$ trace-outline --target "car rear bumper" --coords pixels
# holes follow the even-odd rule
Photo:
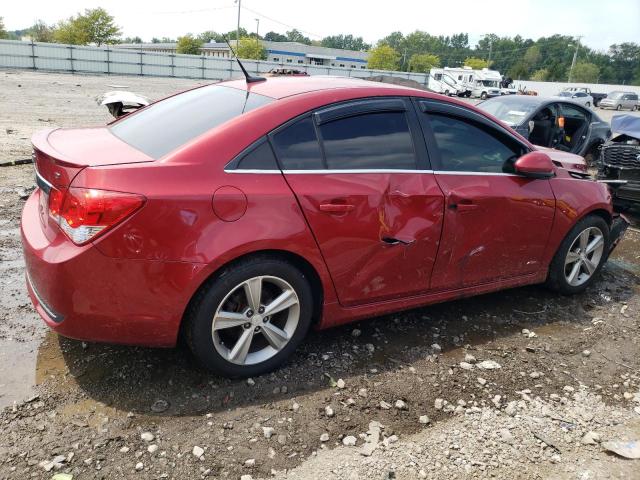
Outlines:
[[[62,335],[80,340],[151,346],[171,346],[175,344],[182,316],[188,302],[199,281],[203,265],[183,262],[173,262],[111,258],[103,254],[91,244],[79,247],[71,243],[61,232],[53,238],[48,238],[43,231],[38,214],[38,190],[27,200],[22,214],[21,233],[26,269],[26,282],[29,295],[36,310],[50,328]]]

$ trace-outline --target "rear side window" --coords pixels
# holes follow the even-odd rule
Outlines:
[[[268,142],[264,141],[259,145],[243,156],[238,163],[236,169],[247,170],[278,170],[278,168],[276,160],[272,150]]]
[[[185,92],[156,103],[135,114],[125,118],[111,126],[111,132],[120,139],[153,158],[158,159],[205,132],[249,111],[274,101],[272,98],[233,88],[216,85],[211,85]]]
[[[272,139],[274,148],[284,170],[316,170],[324,168],[322,157],[314,125],[310,116],[296,122],[273,134]]]
[[[428,116],[440,157],[440,170],[452,171],[498,173],[513,173],[513,163],[521,154],[520,149],[515,145],[510,145],[502,136],[488,128],[469,120],[445,115],[432,113]]]
[[[416,158],[412,138],[404,112],[381,112],[360,115],[334,120],[319,127],[328,169],[416,169]]]

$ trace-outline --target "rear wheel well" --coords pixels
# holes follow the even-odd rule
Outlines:
[[[183,328],[186,322],[184,320],[194,301],[199,295],[206,288],[226,271],[241,263],[247,262],[253,259],[277,259],[285,261],[291,264],[300,270],[308,280],[312,291],[313,307],[312,323],[318,323],[321,318],[324,293],[321,279],[315,268],[305,259],[301,256],[291,252],[282,250],[262,250],[243,255],[232,260],[221,266],[208,277],[199,287],[194,293],[184,311],[181,321],[179,337],[183,337]]]

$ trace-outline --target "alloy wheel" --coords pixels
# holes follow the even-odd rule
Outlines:
[[[572,243],[566,255],[564,267],[565,278],[568,284],[575,287],[583,284],[591,278],[600,264],[603,255],[605,243],[602,231],[596,227],[589,227],[579,233]]]
[[[300,319],[300,301],[293,287],[283,279],[273,276],[257,276],[249,279],[235,286],[224,298],[216,310],[212,324],[212,336],[214,345],[218,353],[229,362],[239,365],[252,365],[266,361],[280,352],[294,335]]]

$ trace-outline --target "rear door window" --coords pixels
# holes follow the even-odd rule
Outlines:
[[[272,98],[238,89],[216,85],[210,85],[185,92],[166,99],[152,105],[113,124],[110,129],[115,136],[156,160],[202,134],[244,113],[274,101]]]
[[[323,124],[319,127],[328,170],[354,169],[416,169],[416,156],[412,138],[405,112],[375,112],[334,120]]]
[[[276,154],[281,164],[281,168],[285,170],[316,170],[324,168],[321,151],[312,117],[306,117],[291,124],[277,131],[271,137]]]

